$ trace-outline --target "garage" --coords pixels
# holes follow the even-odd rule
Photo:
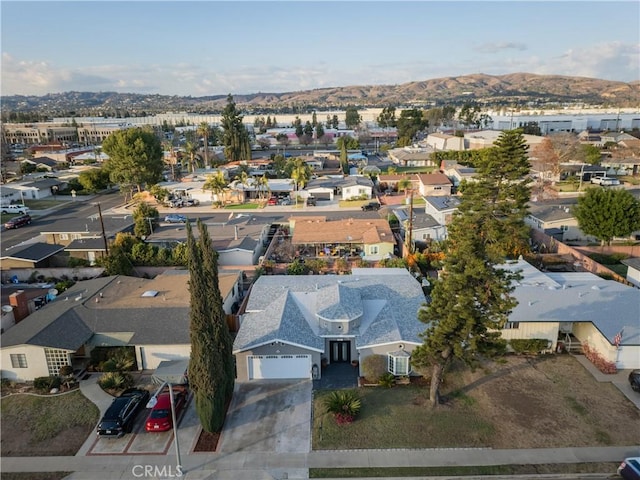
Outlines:
[[[249,379],[283,379],[306,378],[311,378],[311,355],[255,355],[247,357]]]

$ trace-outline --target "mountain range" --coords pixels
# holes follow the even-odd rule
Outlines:
[[[553,104],[574,104],[579,103],[596,106],[633,107],[640,106],[640,81],[625,82],[579,77],[522,73],[502,75],[476,74],[411,82],[397,85],[376,85],[336,87],[281,93],[232,94],[238,107],[248,113],[286,112],[309,111],[314,109],[343,108],[348,105],[363,107],[405,106],[421,106],[428,107],[434,105],[476,103],[497,106],[527,106],[535,108]],[[1,97],[3,116],[8,112],[34,112],[48,116],[84,116],[88,115],[121,116],[159,113],[169,111],[186,111],[200,113],[220,113],[226,104],[227,95],[197,97],[148,94],[105,92],[66,92],[37,96],[14,95]]]

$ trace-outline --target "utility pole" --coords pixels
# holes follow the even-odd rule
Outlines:
[[[406,242],[409,255],[413,253],[412,230],[413,232],[413,195],[414,191],[412,188],[410,191],[410,204],[409,213],[408,228]]]
[[[102,234],[104,242],[105,252],[106,255],[108,255],[108,245],[104,224],[100,203],[98,201],[97,205],[99,213],[99,218],[100,218]]]

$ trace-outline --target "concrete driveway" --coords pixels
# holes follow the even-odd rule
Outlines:
[[[311,419],[312,380],[259,380],[255,381],[236,383],[233,397],[222,432],[218,451],[222,453],[248,452],[306,453],[310,451],[311,437],[310,425]]]

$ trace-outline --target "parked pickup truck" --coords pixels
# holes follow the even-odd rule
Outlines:
[[[620,181],[618,179],[610,177],[603,176],[601,177],[592,177],[590,180],[592,184],[595,184],[603,186],[611,186],[620,185]]]

